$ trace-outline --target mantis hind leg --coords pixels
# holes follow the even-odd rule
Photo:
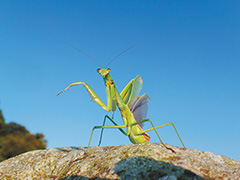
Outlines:
[[[114,122],[115,126],[94,126],[92,130],[88,146],[88,150],[89,149],[91,142],[94,130],[97,129],[113,128],[117,128],[125,135],[126,135],[126,131],[125,133],[121,128],[125,128],[127,125],[128,124],[121,125],[117,125],[111,118],[107,116],[108,119],[111,119],[112,122]]]
[[[103,125],[101,126],[105,126],[106,119],[108,119],[116,126],[118,126],[118,124],[111,118],[107,115],[106,114],[104,118]],[[102,128],[100,137],[98,146],[100,146],[102,140],[103,132],[104,128]],[[126,133],[123,129],[119,128],[118,128],[125,136],[126,134]]]
[[[166,146],[161,139],[156,129],[158,129],[158,128],[170,125],[172,125],[181,143],[184,148],[185,148],[185,145],[184,145],[182,140],[175,126],[172,122],[168,123],[158,126],[155,127],[150,119],[144,119],[146,120],[139,121],[131,125],[135,125],[143,123],[147,121],[149,121],[151,124],[153,128],[148,129],[141,132],[141,134],[145,133],[146,132],[154,130],[158,137],[160,141],[164,146],[169,149],[168,147],[166,147]]]
[[[181,143],[184,148],[185,148],[185,146],[177,130],[175,126],[171,121],[170,123],[168,123],[155,127],[156,129],[162,127],[170,125],[172,125]]]

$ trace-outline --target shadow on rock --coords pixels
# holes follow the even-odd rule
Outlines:
[[[115,165],[115,173],[122,179],[172,179],[170,180],[177,179],[191,180],[194,179],[198,180],[202,180],[205,179],[201,177],[188,170],[182,168],[177,166],[175,166],[171,163],[166,163],[161,161],[157,161],[151,158],[147,157],[133,157],[131,158],[127,158],[119,162]]]
[[[157,161],[152,158],[147,157],[143,157],[139,156],[141,157],[135,157],[127,158],[118,162],[115,166],[114,169],[114,173],[121,179],[129,179],[127,180],[136,179],[140,179],[146,180],[144,179],[159,180],[193,180],[191,179],[199,180],[203,180],[205,179],[197,175],[192,172],[181,167],[175,166],[171,163],[166,163],[162,161]],[[69,176],[62,179],[60,180],[72,180],[93,179],[106,180],[106,179],[98,177],[90,178],[79,176]]]

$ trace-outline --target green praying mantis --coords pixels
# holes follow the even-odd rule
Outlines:
[[[57,96],[59,95],[71,87],[77,85],[82,85],[86,88],[92,99],[94,101],[107,112],[111,111],[115,112],[118,106],[123,121],[123,125],[119,125],[111,118],[106,114],[102,126],[94,126],[92,130],[88,146],[88,150],[89,149],[93,135],[95,129],[101,129],[101,133],[99,142],[98,146],[100,146],[102,139],[103,134],[103,130],[109,128],[119,129],[121,133],[127,136],[133,144],[144,143],[149,143],[150,137],[147,132],[154,130],[160,141],[164,147],[173,151],[173,150],[165,145],[159,135],[156,129],[166,126],[172,125],[183,147],[185,147],[181,138],[175,126],[172,122],[161,125],[155,127],[150,119],[146,118],[148,107],[147,103],[150,99],[146,93],[141,96],[138,96],[141,90],[143,82],[141,76],[137,76],[128,83],[120,94],[117,89],[114,81],[110,74],[111,70],[108,68],[100,68],[96,70],[103,78],[106,88],[107,102],[107,106],[103,102],[88,84],[84,82],[76,82],[72,83],[66,88],[60,92]],[[142,129],[144,122],[148,122],[151,124],[152,128],[145,130]],[[107,66],[115,59],[122,54],[135,46],[132,46],[121,53],[110,61]],[[95,60],[82,51],[68,44],[67,45],[79,51],[89,57],[99,65]],[[113,125],[105,126],[106,120],[110,120]]]

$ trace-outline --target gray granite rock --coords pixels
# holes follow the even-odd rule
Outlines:
[[[240,162],[223,156],[207,152],[189,149],[185,149],[169,145],[175,152],[167,149],[160,144],[156,143],[150,144],[126,145],[115,146],[95,147],[89,149],[87,152],[85,148],[78,147],[60,148],[53,148],[46,150],[37,150],[28,152],[6,160],[0,163],[0,179],[13,179],[18,180],[27,179],[58,179],[67,180],[90,179],[124,179],[128,180],[137,179],[175,180],[179,179],[184,180],[189,180],[214,179],[218,180],[231,179],[235,180],[240,179]]]

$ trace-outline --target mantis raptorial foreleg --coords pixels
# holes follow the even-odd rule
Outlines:
[[[118,126],[118,124],[112,119],[107,115],[105,115],[103,123],[102,127],[103,125],[104,127],[106,120],[107,119],[108,119],[116,126]],[[104,128],[102,128],[100,137],[98,146],[100,146],[103,134],[103,132]],[[127,135],[125,131],[123,129],[119,128],[120,131],[125,135]]]
[[[135,125],[143,123],[148,121],[149,122],[150,122],[153,128],[148,129],[141,132],[140,134],[146,133],[146,132],[154,130],[158,137],[161,143],[164,145],[164,144],[159,135],[156,129],[158,129],[158,128],[170,125],[172,125],[180,141],[184,148],[185,148],[185,147],[181,138],[175,126],[172,122],[168,123],[155,127],[150,119],[144,119],[146,120],[139,121],[135,123],[131,124],[131,126],[135,126]]]
[[[75,82],[73,83],[72,83],[66,88],[59,93],[58,92],[57,96],[59,95],[71,87],[76,85],[80,85],[83,84],[84,86],[85,87],[92,98],[93,100],[94,101],[99,105],[106,111],[110,111],[112,106],[112,100],[111,96],[110,89],[109,87],[106,87],[107,97],[107,107],[103,102],[92,89],[87,83],[83,82]]]
[[[118,128],[119,129],[124,128],[128,125],[126,124],[122,125],[118,125],[112,126],[94,126],[92,130],[89,142],[88,147],[89,149],[91,142],[94,130],[97,129],[112,128]],[[123,134],[127,135],[126,134],[125,131]],[[121,133],[123,131],[122,129]],[[113,120],[112,122],[114,122]]]

